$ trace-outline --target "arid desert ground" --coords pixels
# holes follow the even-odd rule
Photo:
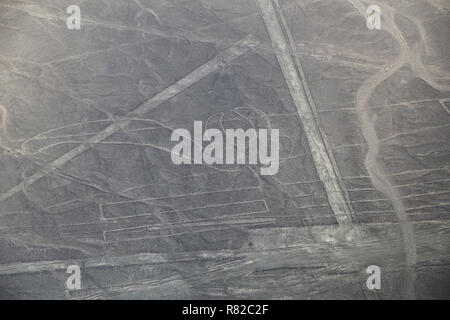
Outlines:
[[[0,0],[0,299],[450,299],[450,1],[444,0],[36,0]],[[258,164],[176,164],[171,160],[172,132],[182,127],[192,132],[195,121],[201,121],[205,129],[275,129],[279,130],[279,170],[274,175],[262,175]],[[378,266],[381,272],[381,288],[367,287],[368,266]],[[76,265],[81,273],[81,288],[69,288],[67,267]],[[369,28],[367,8],[373,4],[380,9],[380,28]],[[68,6],[80,8],[80,26],[70,28]]]

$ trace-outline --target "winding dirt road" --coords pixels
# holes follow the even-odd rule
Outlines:
[[[400,224],[405,251],[407,269],[405,287],[405,297],[411,299],[415,298],[414,286],[415,278],[414,266],[417,260],[416,246],[413,226],[408,219],[400,194],[396,187],[391,183],[384,173],[378,157],[380,146],[380,142],[377,136],[374,126],[374,121],[369,112],[369,101],[379,85],[388,79],[403,67],[409,65],[414,73],[415,76],[422,79],[435,89],[443,91],[450,89],[438,83],[438,81],[432,77],[423,64],[421,55],[423,50],[427,51],[424,33],[420,32],[421,38],[418,46],[421,50],[410,47],[399,28],[395,22],[395,15],[399,14],[396,9],[388,6],[386,4],[374,1],[381,8],[383,23],[382,30],[388,32],[396,41],[400,49],[400,53],[396,59],[380,70],[370,78],[363,82],[357,93],[356,102],[356,107],[361,124],[361,129],[367,144],[368,150],[365,160],[365,164],[371,180],[374,186],[388,197],[395,209],[396,214]],[[348,0],[361,14],[365,16],[365,6],[358,0]],[[415,23],[419,31],[423,30],[414,18],[405,16]]]

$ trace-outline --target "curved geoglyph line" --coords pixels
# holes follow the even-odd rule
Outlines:
[[[249,52],[259,45],[259,41],[256,37],[249,35],[224,51],[218,54],[213,58],[184,77],[154,96],[138,107],[132,112],[131,116],[141,116],[150,111],[156,108],[166,101],[170,99],[199,81],[213,72],[230,63],[235,59]],[[88,150],[93,146],[111,136],[116,132],[121,130],[129,124],[129,121],[122,121],[120,120],[113,123],[97,134],[68,152],[59,157],[48,165],[44,167],[39,171],[28,177],[21,182],[0,195],[0,202],[5,201],[55,170]]]

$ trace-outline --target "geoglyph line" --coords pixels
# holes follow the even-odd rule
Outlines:
[[[287,84],[298,114],[303,124],[305,132],[319,178],[323,182],[325,190],[327,194],[328,200],[337,220],[340,225],[350,224],[352,220],[351,210],[346,199],[331,159],[324,142],[312,108],[308,101],[303,85],[298,73],[293,59],[289,49],[289,45],[286,39],[271,0],[256,0],[271,40],[274,53],[278,61]]]
[[[125,204],[131,204],[145,202],[150,202],[153,200],[170,200],[178,198],[186,197],[191,199],[198,195],[207,195],[221,193],[229,193],[230,195],[235,191],[243,191],[258,190],[258,187],[248,187],[250,188],[245,188],[226,190],[221,190],[209,192],[196,193],[192,194],[183,194],[174,196],[166,197],[152,198],[140,199],[133,201],[127,201],[111,203],[101,204],[99,206],[100,215],[101,219],[105,221],[140,217],[143,216],[152,215],[154,212],[148,213],[143,213],[132,215],[113,217],[106,217],[105,212],[105,206],[111,206]],[[213,205],[209,205],[189,208],[189,207],[170,210],[158,212],[159,213],[164,213],[179,212],[212,207],[243,203],[245,202],[232,202],[228,203],[218,203]],[[261,201],[259,200],[252,200],[248,202]]]
[[[194,84],[208,75],[233,61],[235,59],[247,53],[256,47],[260,43],[255,37],[250,35],[237,42],[232,46],[216,56],[184,77],[157,94],[131,112],[135,115],[141,116],[150,111]],[[25,188],[31,185],[71,160],[77,157],[98,143],[106,139],[129,124],[130,120],[119,120],[110,125],[106,128],[75,148],[55,160],[18,184],[0,195],[0,202],[8,199]]]

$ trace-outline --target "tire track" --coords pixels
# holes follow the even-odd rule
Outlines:
[[[221,67],[230,63],[239,57],[251,51],[259,44],[259,40],[252,36],[247,36],[222,52],[219,53],[213,58],[194,70],[190,73],[154,96],[136,108],[130,115],[140,117],[146,113],[158,107],[165,102],[191,86],[210,74],[220,69]],[[16,194],[62,166],[66,163],[76,158],[81,154],[90,149],[95,145],[111,136],[118,131],[123,130],[130,121],[128,120],[118,120],[120,121],[114,122],[103,130],[87,140],[82,144],[62,155],[37,172],[26,178],[21,182],[0,195],[0,202],[7,200]]]

